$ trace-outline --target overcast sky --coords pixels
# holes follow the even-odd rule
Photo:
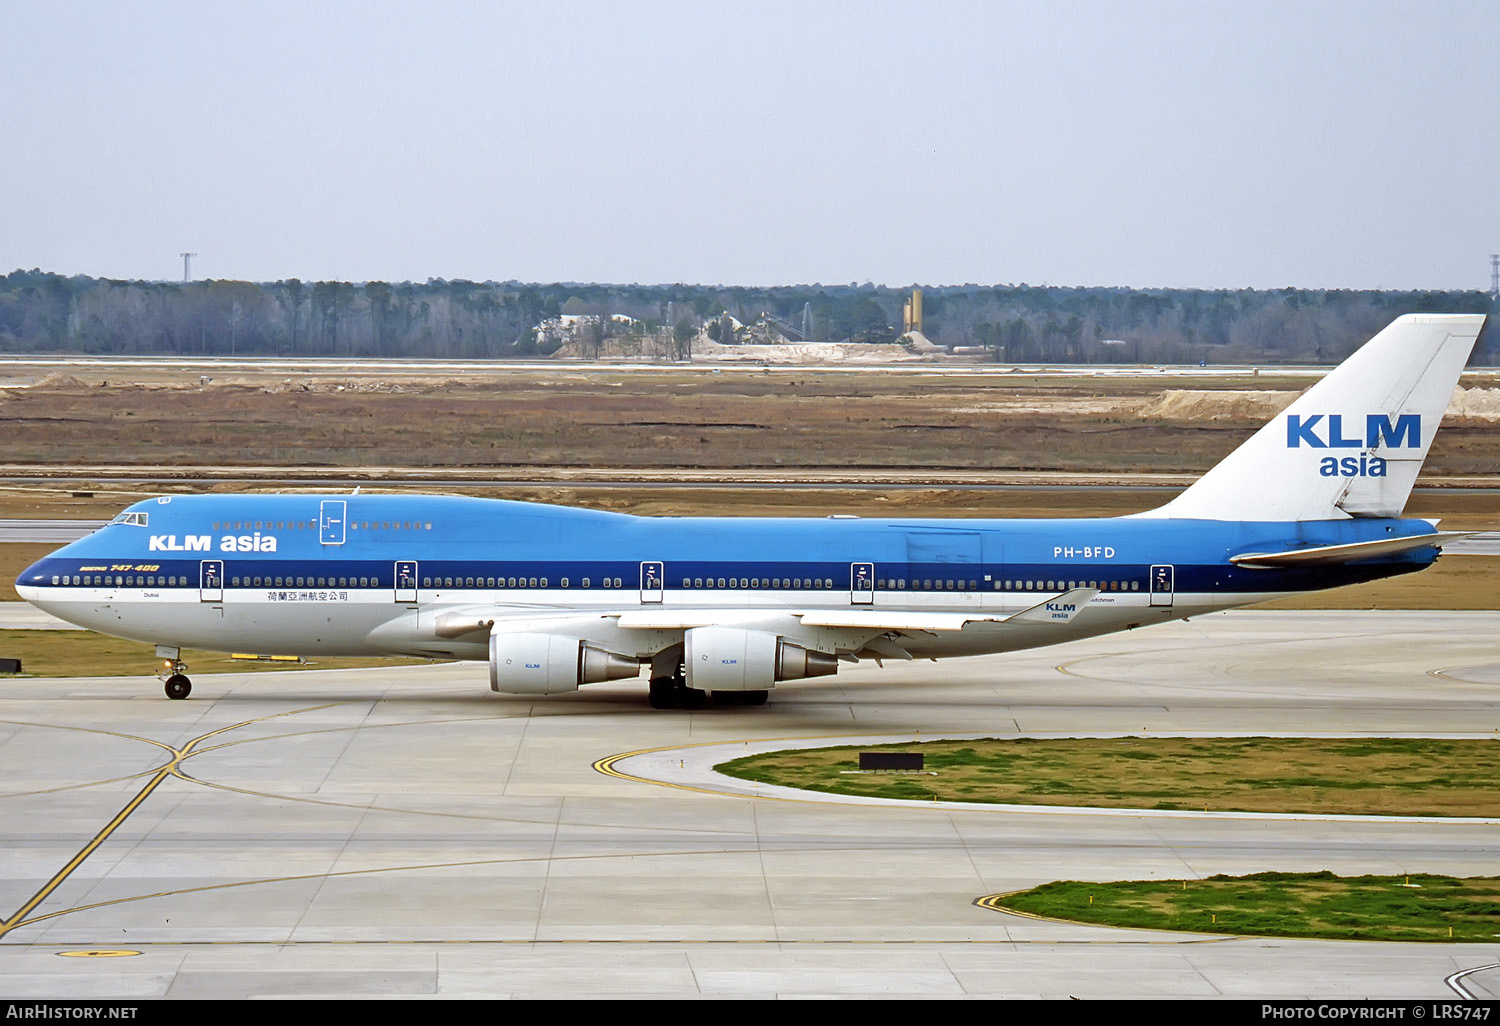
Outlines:
[[[182,250],[195,250],[194,277],[326,280],[484,280],[724,283],[1031,284],[1220,287],[1488,288],[1490,252],[1500,252],[1500,2],[879,2],[389,3],[56,2],[0,0],[0,272],[23,267],[118,278],[180,278]]]

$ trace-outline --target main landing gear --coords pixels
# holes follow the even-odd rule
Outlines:
[[[673,676],[652,678],[650,682],[649,702],[653,708],[664,709],[679,706],[688,709],[703,709],[710,697],[715,705],[730,705],[761,706],[766,704],[769,694],[767,690],[743,691],[720,691],[708,692],[687,687],[684,676],[679,673]]]
[[[186,699],[191,691],[191,682],[184,672],[188,666],[181,661],[176,650],[169,650],[171,654],[167,655],[159,650],[158,654],[166,658],[166,668],[157,676],[164,681],[164,690],[167,697],[174,700]]]
[[[664,709],[679,706],[690,709],[702,709],[706,703],[707,695],[704,691],[687,687],[684,676],[679,673],[669,677],[655,677],[650,680],[649,703],[653,708]]]

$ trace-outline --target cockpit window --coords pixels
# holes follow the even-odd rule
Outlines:
[[[143,511],[129,511],[118,514],[109,524],[126,524],[144,527],[148,526],[148,514]]]

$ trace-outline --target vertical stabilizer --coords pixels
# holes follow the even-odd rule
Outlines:
[[[1173,501],[1141,517],[1250,521],[1338,520],[1353,516],[1400,516],[1485,316],[1446,314],[1400,316]]]

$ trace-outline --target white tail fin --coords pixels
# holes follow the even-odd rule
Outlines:
[[[1353,516],[1400,516],[1433,437],[1485,319],[1483,314],[1400,316],[1173,501],[1141,517],[1247,521],[1292,521],[1341,519]]]

